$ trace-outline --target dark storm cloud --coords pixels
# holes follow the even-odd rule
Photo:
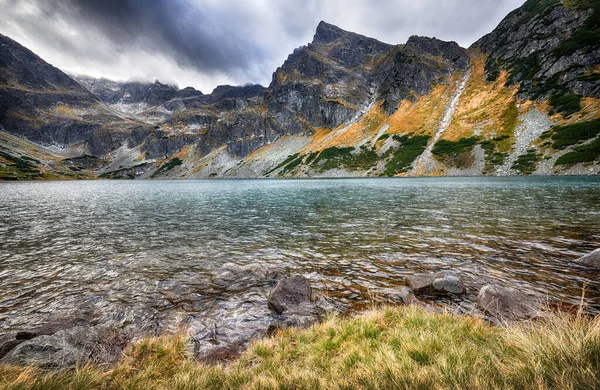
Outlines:
[[[39,4],[46,16],[52,18],[63,18],[69,23],[80,22],[83,28],[94,28],[103,33],[121,51],[140,49],[152,53],[162,53],[176,60],[179,65],[185,67],[194,67],[202,72],[226,72],[236,69],[243,69],[249,64],[262,58],[264,54],[257,42],[249,41],[249,37],[239,33],[237,26],[240,20],[231,20],[210,7],[203,8],[184,0],[44,0]],[[213,10],[213,14],[206,13]]]
[[[344,28],[391,43],[403,43],[412,34],[431,36],[447,40],[454,40],[465,47],[492,29],[508,12],[522,4],[524,0],[228,0],[0,0],[0,32],[13,37],[53,64],[67,71],[121,79],[130,78],[176,82],[181,85],[193,85],[207,92],[219,83],[269,82],[272,73],[294,48],[310,41],[319,21],[324,20]]]

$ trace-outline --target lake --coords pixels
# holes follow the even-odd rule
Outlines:
[[[391,292],[404,284],[404,276],[419,272],[451,270],[464,277],[473,294],[485,283],[494,282],[538,291],[576,305],[585,287],[591,311],[600,313],[600,281],[596,272],[570,262],[600,246],[600,177],[535,177],[479,178],[423,178],[282,180],[93,181],[0,183],[0,334],[41,324],[52,316],[87,306],[122,324],[152,323],[155,328],[172,330],[196,317],[222,316],[228,299],[246,291],[243,283],[215,283],[214,279],[223,263],[257,264],[307,276],[317,290],[349,311],[357,310],[373,302],[393,301]]]

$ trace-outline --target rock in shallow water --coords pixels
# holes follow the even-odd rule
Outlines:
[[[235,356],[249,340],[263,336],[276,320],[272,313],[268,308],[266,297],[262,294],[252,292],[234,296],[225,301],[220,303],[220,308],[212,313],[213,319],[202,320],[193,326],[190,330],[194,336],[192,338],[195,356],[198,360],[210,362],[220,360],[229,356]]]
[[[542,313],[544,301],[541,297],[535,295],[531,295],[513,288],[496,285],[487,285],[480,289],[477,299],[477,305],[488,314],[498,320],[523,320],[538,316]]]
[[[216,286],[225,287],[230,290],[242,290],[247,289],[250,285],[261,284],[276,280],[284,276],[283,271],[279,268],[268,266],[261,264],[254,264],[240,265],[230,262],[222,264],[216,271],[212,281]]]
[[[406,278],[406,282],[407,284],[415,294],[436,295],[455,295],[464,294],[466,291],[463,281],[458,277],[454,275],[445,273],[435,273],[433,274],[423,274],[408,276]]]
[[[582,257],[574,261],[582,265],[598,269],[600,269],[600,249],[595,250],[589,254]]]

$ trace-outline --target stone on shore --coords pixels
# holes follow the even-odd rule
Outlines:
[[[307,279],[299,275],[279,280],[267,299],[261,294],[249,293],[230,299],[218,321],[202,322],[192,338],[194,346],[194,356],[200,361],[212,363],[233,358],[239,354],[251,340],[262,337],[276,330],[293,326],[307,327],[318,321],[320,317],[319,308],[311,299],[311,286]]]
[[[6,355],[20,344],[28,340],[30,340],[40,336],[50,336],[62,330],[70,329],[79,326],[91,326],[91,325],[98,314],[84,311],[60,318],[51,319],[48,323],[42,325],[34,328],[13,333],[0,338],[0,359]]]
[[[47,369],[62,369],[71,367],[78,363],[110,364],[115,362],[120,356],[122,351],[130,340],[129,337],[113,329],[82,326],[77,326],[72,328],[59,331],[51,335],[41,335],[22,342],[0,359],[0,363],[11,365],[32,366]]]
[[[529,294],[514,288],[500,286],[498,285],[487,285],[482,287],[478,295],[477,302],[478,307],[495,319],[512,321],[517,320],[524,320],[541,315],[544,307],[544,301],[541,297]]]
[[[466,289],[464,283],[459,277],[449,273],[435,273],[431,274],[422,274],[407,276],[405,280],[410,289],[417,295],[421,294],[426,295],[460,295],[465,293]]]
[[[598,269],[600,269],[600,249],[597,249],[592,252],[574,261],[577,263],[586,266]]]
[[[289,311],[294,312],[302,311],[310,306],[311,302],[311,287],[309,281],[303,276],[299,275],[295,275],[291,277],[281,279],[270,293],[268,301],[268,306],[278,314],[282,314]]]

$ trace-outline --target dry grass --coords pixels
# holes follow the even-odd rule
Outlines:
[[[189,357],[186,340],[178,337],[143,340],[131,348],[116,368],[105,373],[93,367],[81,367],[72,371],[50,374],[27,368],[0,367],[0,389],[220,389],[560,389],[600,389],[600,320],[578,315],[559,314],[539,322],[500,327],[489,325],[476,318],[434,313],[415,307],[389,307],[374,310],[353,318],[332,317],[308,330],[289,329],[279,332],[275,337],[255,341],[239,359],[226,365],[208,366],[198,364]]]
[[[456,81],[459,79],[457,74],[454,77],[448,80],[447,84],[437,84],[429,94],[418,98],[414,103],[407,100],[402,101],[397,111],[386,121],[390,126],[388,133],[404,134],[425,135],[433,136],[439,128],[439,124],[450,101],[450,99],[456,88]]]
[[[475,128],[479,128],[482,136],[488,138],[504,134],[512,136],[514,131],[513,123],[507,123],[506,112],[515,102],[515,95],[518,89],[518,85],[509,88],[504,86],[509,74],[503,70],[500,74],[498,80],[492,83],[487,81],[484,69],[485,56],[479,54],[473,56],[471,60],[471,76],[461,97],[451,124],[441,138],[447,140],[455,141],[464,138],[471,137]]]

